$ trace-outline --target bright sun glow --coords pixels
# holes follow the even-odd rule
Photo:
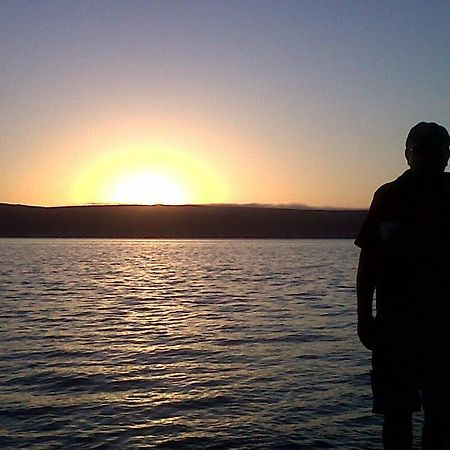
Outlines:
[[[183,186],[167,174],[157,173],[153,173],[150,171],[141,171],[128,174],[118,180],[116,184],[112,189],[111,198],[111,202],[117,203],[136,204],[154,204],[158,203],[167,204],[183,204],[188,202],[186,190]]]
[[[73,187],[72,197],[74,204],[100,203],[141,204],[147,205],[158,204],[218,203],[227,201],[227,190],[222,178],[207,161],[201,158],[192,150],[156,142],[131,141],[127,142],[122,141],[115,145],[111,144],[105,145],[109,150],[105,152],[82,171]]]

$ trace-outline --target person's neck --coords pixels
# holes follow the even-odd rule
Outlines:
[[[440,172],[433,171],[433,172],[410,169],[408,171],[411,176],[419,183],[429,185],[439,183],[444,177],[444,171]]]

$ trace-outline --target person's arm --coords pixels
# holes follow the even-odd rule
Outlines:
[[[361,249],[357,277],[357,303],[358,325],[358,336],[361,342],[367,349],[372,350],[374,345],[375,335],[375,320],[372,313],[373,298],[376,286],[377,274],[377,255],[375,249]]]

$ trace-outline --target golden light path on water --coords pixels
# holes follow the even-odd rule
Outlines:
[[[72,193],[72,199],[75,204],[98,203],[143,204],[159,204],[213,203],[227,201],[227,191],[225,183],[221,175],[206,161],[194,153],[187,150],[156,143],[124,143],[103,153],[78,175]]]

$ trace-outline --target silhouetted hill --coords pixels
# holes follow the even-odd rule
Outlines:
[[[123,205],[105,206],[37,207],[18,205],[0,204],[0,237],[79,237],[98,238],[102,237],[125,238],[354,238],[364,218],[366,211],[360,210],[326,210],[279,208],[227,205],[192,205],[170,206],[166,205],[144,206]]]

